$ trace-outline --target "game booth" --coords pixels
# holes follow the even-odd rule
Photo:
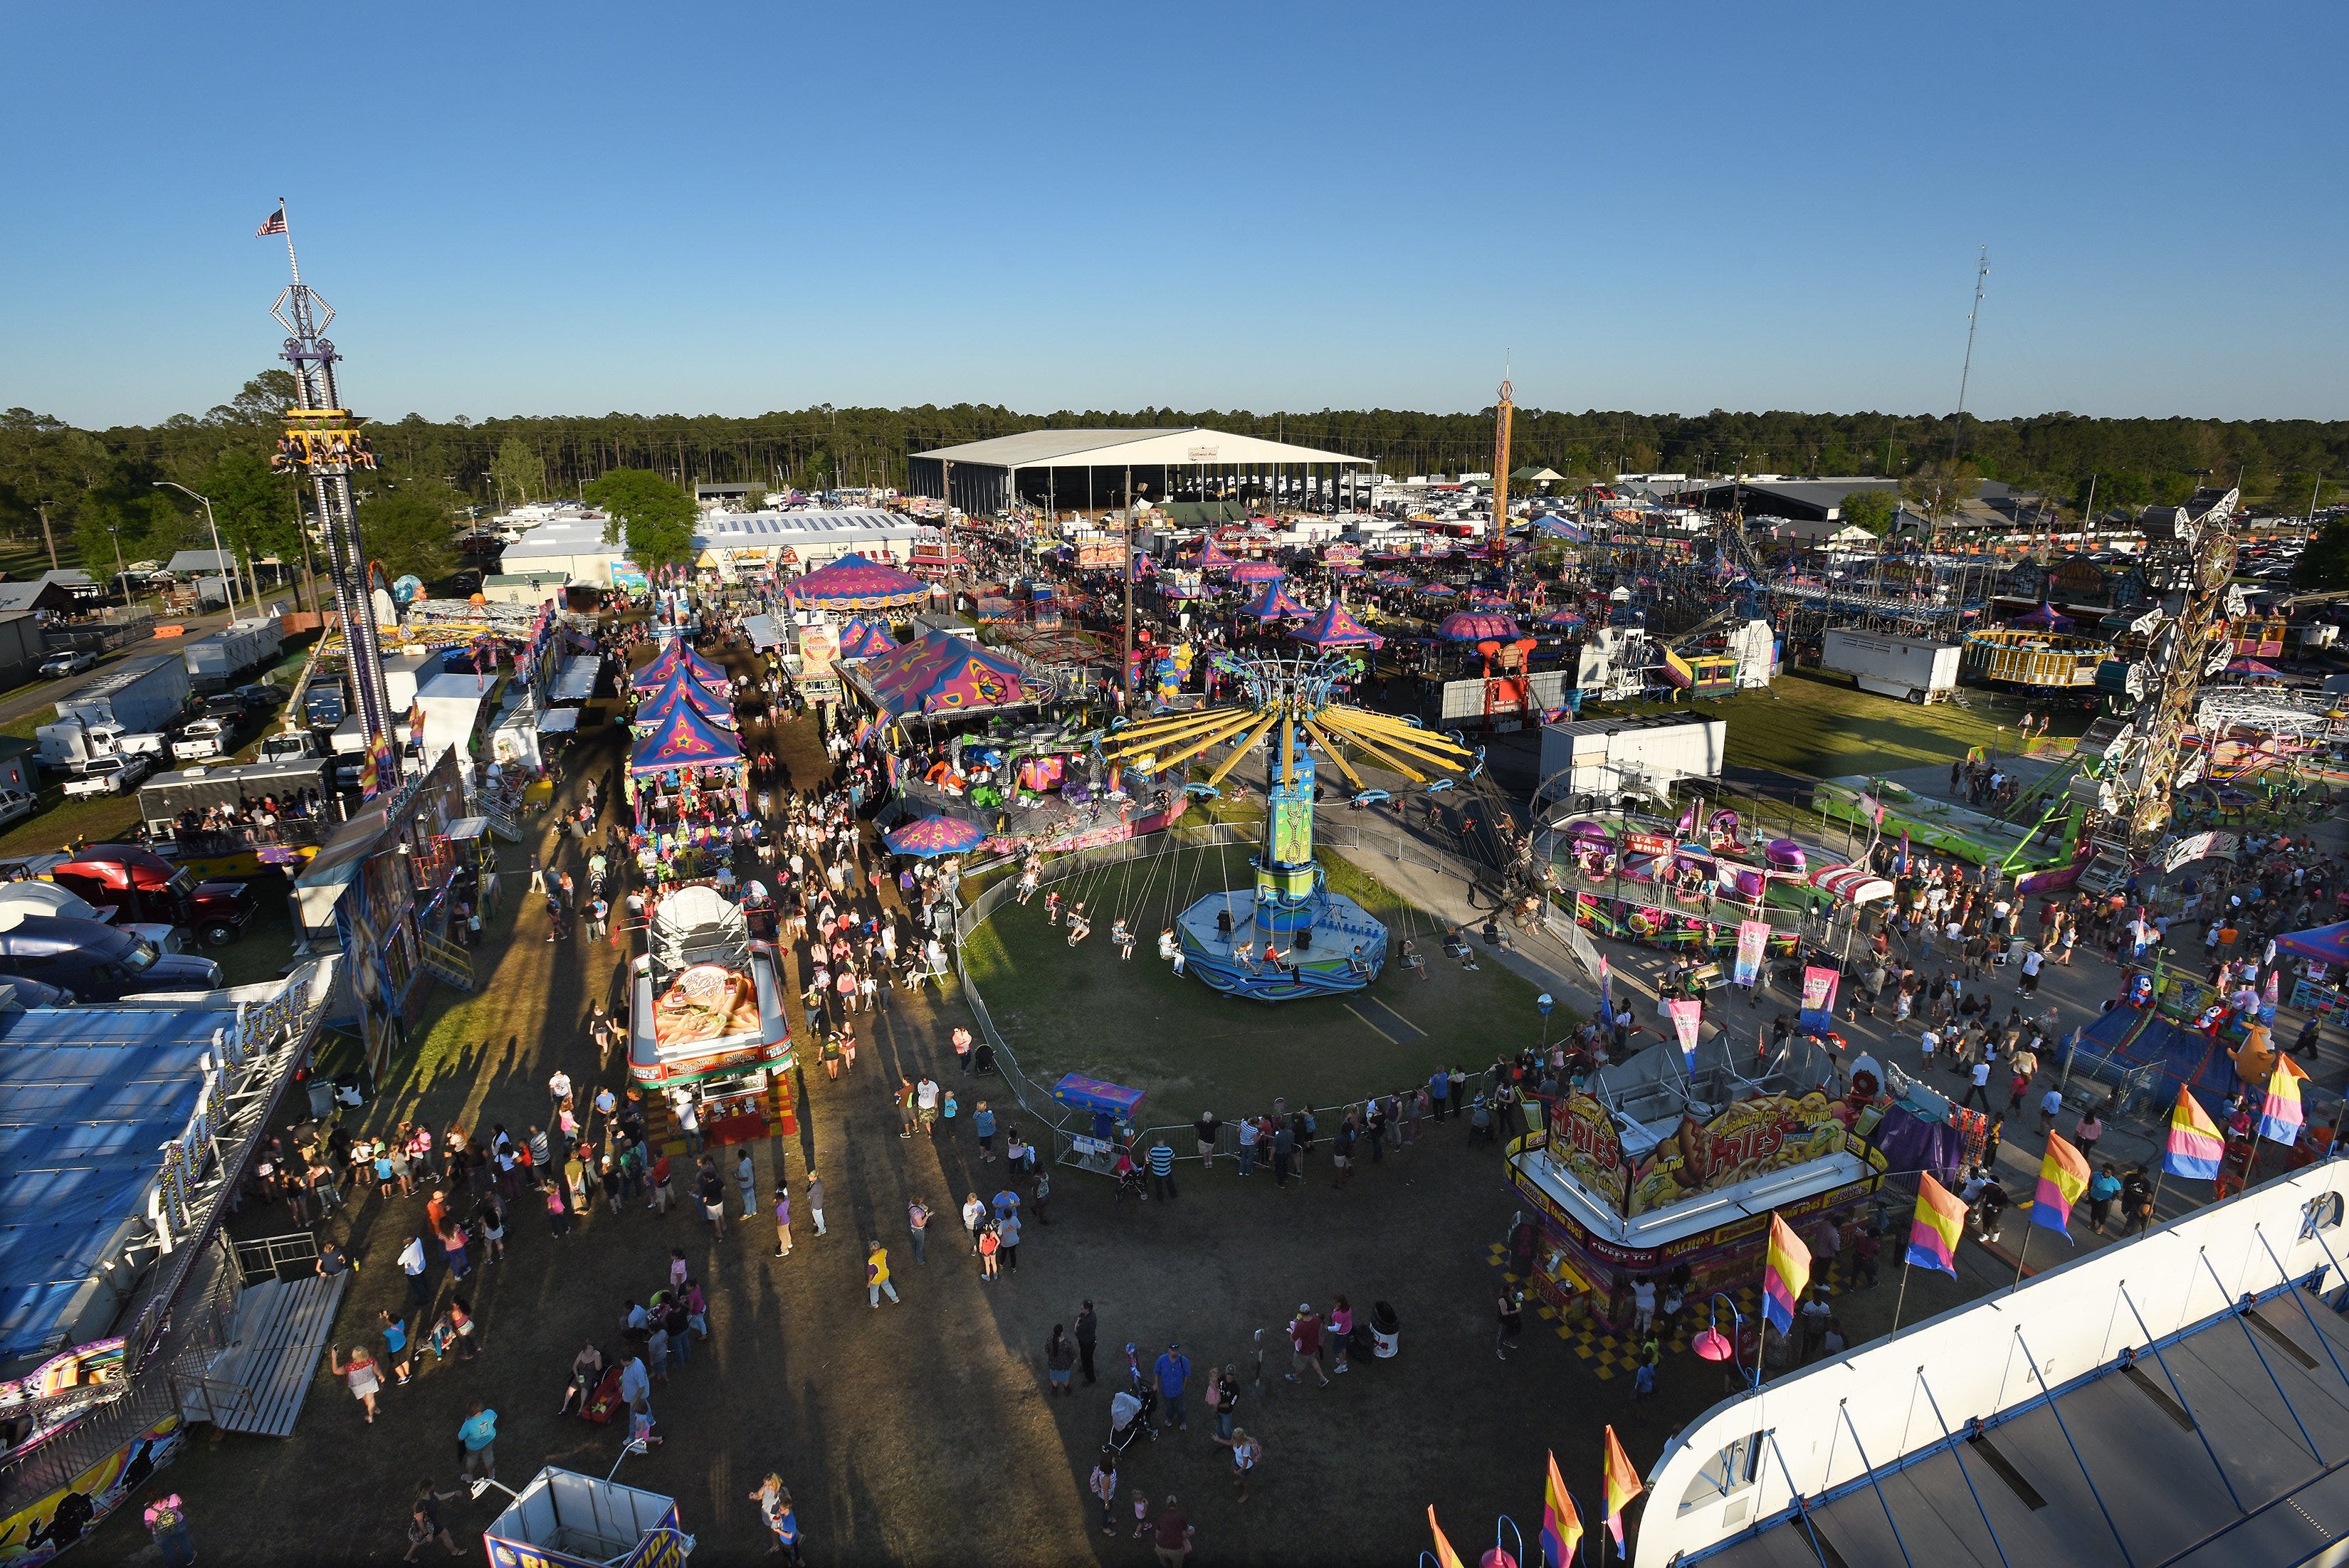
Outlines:
[[[1059,1161],[1100,1174],[1112,1175],[1124,1130],[1133,1128],[1145,1092],[1071,1072],[1062,1077],[1050,1091],[1054,1101],[1090,1116],[1088,1131],[1068,1133],[1068,1146],[1059,1154]]]
[[[647,916],[647,952],[629,965],[629,1074],[661,1108],[673,1108],[679,1094],[689,1098],[707,1142],[722,1144],[797,1133],[791,1075],[795,1057],[776,949],[750,936],[744,911],[712,886],[688,883],[660,895]]]
[[[1849,1233],[1888,1165],[1868,1139],[1883,1112],[1871,1082],[1847,1099],[1829,1099],[1836,1068],[1826,1051],[1801,1039],[1761,1077],[1747,1078],[1737,1069],[1743,1045],[1722,1034],[1698,1045],[1693,1073],[1677,1041],[1663,1040],[1596,1073],[1583,1090],[1560,1099],[1544,1127],[1510,1145],[1510,1181],[1528,1205],[1540,1234],[1533,1288],[1570,1324],[1591,1318],[1611,1332],[1630,1326],[1633,1284],[1651,1275],[1659,1286],[1685,1265],[1689,1300],[1758,1284],[1770,1216],[1774,1212],[1807,1237],[1825,1225]]]

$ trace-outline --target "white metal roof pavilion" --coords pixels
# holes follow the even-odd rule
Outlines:
[[[1164,500],[1173,496],[1221,500],[1256,488],[1268,490],[1312,479],[1333,483],[1341,473],[1373,466],[1369,459],[1199,427],[1033,430],[911,455],[909,483],[915,493],[948,499],[968,514],[1002,511],[1014,496],[1058,510],[1120,505],[1130,490],[1135,500]]]
[[[761,552],[771,560],[788,548],[802,568],[824,563],[843,554],[856,552],[878,559],[903,559],[913,542],[938,535],[936,528],[882,509],[849,509],[749,512],[705,512],[695,528],[692,545],[699,552]]]

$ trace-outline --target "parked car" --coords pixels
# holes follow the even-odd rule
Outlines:
[[[285,699],[287,694],[284,688],[266,683],[254,683],[237,686],[229,695],[243,701],[250,714],[260,715],[272,710]]]
[[[99,661],[96,654],[85,651],[68,651],[51,655],[39,665],[38,672],[43,677],[57,678],[73,676],[95,667]]]
[[[141,937],[97,922],[48,915],[25,914],[12,926],[0,932],[0,977],[16,977],[68,988],[85,1002],[110,1002],[139,992],[198,992],[218,989],[222,978],[217,963],[197,955],[167,955]]]
[[[0,787],[0,829],[36,814],[39,804],[34,796],[13,787]]]
[[[88,797],[129,792],[151,771],[151,763],[146,756],[116,754],[88,758],[63,785],[63,793],[69,797]]]

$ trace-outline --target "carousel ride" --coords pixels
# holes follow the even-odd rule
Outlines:
[[[1186,908],[1174,922],[1187,970],[1218,991],[1268,1003],[1360,991],[1376,978],[1388,956],[1388,927],[1347,896],[1330,891],[1313,849],[1316,750],[1360,791],[1371,790],[1355,763],[1371,762],[1419,785],[1448,789],[1451,775],[1471,770],[1476,759],[1458,744],[1402,719],[1339,702],[1340,689],[1362,673],[1358,656],[1332,654],[1295,656],[1220,656],[1216,666],[1237,683],[1235,701],[1138,721],[1102,738],[1102,760],[1151,771],[1181,770],[1221,745],[1231,748],[1201,786],[1212,791],[1262,742],[1274,746],[1263,846],[1252,860],[1254,886],[1210,893]]]

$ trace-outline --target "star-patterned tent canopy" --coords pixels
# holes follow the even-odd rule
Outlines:
[[[680,667],[663,685],[642,700],[636,721],[639,728],[648,728],[666,717],[671,707],[681,704],[691,707],[701,717],[727,729],[736,727],[730,706],[698,682],[688,679]]]
[[[899,645],[887,624],[858,616],[848,621],[839,629],[838,654],[842,659],[854,659],[875,656],[893,652]]]
[[[722,669],[687,646],[682,639],[667,639],[659,654],[632,678],[632,688],[638,691],[656,690],[667,682],[681,669],[707,686],[720,688],[730,686],[730,679]]]
[[[1274,562],[1264,561],[1248,561],[1232,567],[1227,575],[1233,583],[1267,583],[1279,582],[1284,575],[1282,569]]]
[[[962,820],[940,815],[922,818],[885,835],[885,844],[895,854],[924,858],[968,852],[986,840],[987,832],[980,825]]]
[[[675,702],[636,742],[631,755],[630,772],[634,777],[657,774],[683,769],[727,767],[741,764],[744,756],[735,738],[703,717],[688,701]]]
[[[1252,603],[1238,612],[1241,616],[1262,621],[1304,619],[1309,613],[1288,594],[1278,581],[1268,583],[1260,596]]]
[[[795,603],[841,609],[874,609],[902,607],[927,596],[928,585],[921,579],[852,552],[790,583],[786,593]]]
[[[1204,573],[1220,573],[1228,571],[1237,563],[1233,557],[1220,549],[1213,540],[1209,540],[1203,548],[1196,562],[1197,569]]]
[[[1385,638],[1362,624],[1341,602],[1334,600],[1310,621],[1292,634],[1299,641],[1319,648],[1355,647],[1380,648]]]
[[[857,666],[857,679],[891,717],[978,711],[1026,701],[1026,680],[1018,664],[968,639],[934,629],[916,641]]]

